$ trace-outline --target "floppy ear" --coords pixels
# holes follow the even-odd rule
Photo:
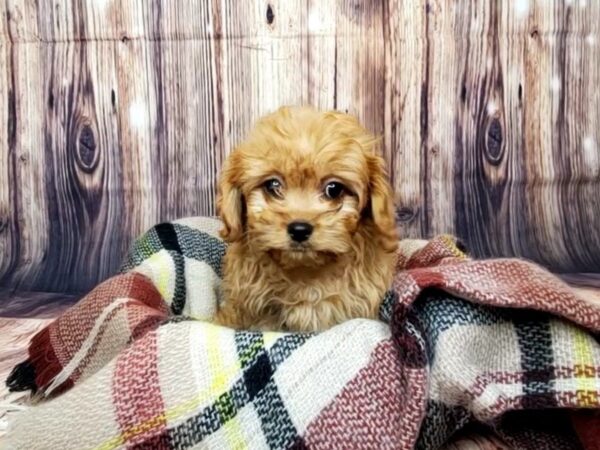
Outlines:
[[[392,190],[386,177],[383,159],[376,155],[368,155],[369,187],[369,207],[373,223],[380,234],[381,243],[386,250],[393,251],[397,250],[398,241],[398,237],[395,220],[395,215]]]
[[[219,183],[217,202],[217,209],[224,226],[220,233],[221,237],[228,242],[233,242],[238,241],[243,237],[244,207],[244,202],[242,193],[237,184],[236,175],[239,170],[236,164],[235,156],[231,155],[225,162]]]

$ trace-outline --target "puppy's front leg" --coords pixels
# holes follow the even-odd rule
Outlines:
[[[282,314],[283,318],[282,322],[287,330],[297,332],[318,332],[329,328],[336,324],[335,312],[328,301],[323,301],[315,304],[311,302],[304,302],[285,309]]]
[[[257,314],[253,314],[245,308],[241,307],[233,302],[228,302],[220,307],[213,320],[215,324],[238,330],[271,331],[279,331],[282,327],[281,322],[278,316],[269,311],[262,311]]]
[[[219,308],[213,320],[213,323],[223,326],[235,329],[242,329],[246,328],[243,318],[243,314],[240,314],[239,309],[234,307],[231,302],[226,302],[225,304],[219,305]]]

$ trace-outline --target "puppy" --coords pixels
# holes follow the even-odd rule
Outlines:
[[[216,322],[233,328],[298,331],[320,331],[351,318],[376,318],[381,300],[391,284],[398,240],[391,190],[385,174],[383,159],[376,152],[378,140],[349,115],[337,112],[322,112],[306,107],[283,107],[259,121],[247,140],[234,150],[225,161],[221,176],[217,204],[224,227],[220,234],[229,244],[224,261],[223,302],[216,316]]]

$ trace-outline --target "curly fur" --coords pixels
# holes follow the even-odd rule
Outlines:
[[[384,293],[390,287],[398,239],[395,223],[391,189],[386,178],[383,160],[377,153],[378,139],[370,133],[352,116],[337,112],[322,112],[306,107],[284,107],[260,120],[248,138],[230,154],[224,165],[219,185],[218,208],[224,227],[221,233],[229,245],[224,264],[224,302],[217,315],[217,323],[237,328],[253,328],[298,331],[319,331],[351,318],[375,318]],[[293,221],[306,221],[315,228],[309,239],[301,245],[291,240],[286,227]],[[323,196],[324,186],[333,180],[346,186],[345,194],[333,200]],[[281,197],[275,197],[265,190],[265,182],[275,177],[283,183]]]

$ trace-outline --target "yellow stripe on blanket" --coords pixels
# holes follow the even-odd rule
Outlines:
[[[233,374],[238,373],[240,369],[240,365],[237,359],[234,367],[229,367],[225,366],[222,356],[219,335],[224,329],[217,326],[210,325],[205,328],[207,335],[207,347],[209,364],[211,368],[214,368],[214,375],[211,388],[212,392],[226,392],[232,381]],[[245,448],[247,447],[236,415],[225,422],[222,426],[228,443],[229,448]],[[217,408],[221,416],[221,420],[223,420],[224,413],[221,409]]]
[[[597,406],[599,402],[596,384],[596,378],[594,368],[594,360],[590,343],[589,337],[585,332],[578,328],[573,327],[574,338],[573,342],[574,346],[575,360],[575,372],[577,399],[578,406],[585,407]]]
[[[444,243],[446,247],[455,257],[460,258],[466,258],[466,254],[459,249],[456,243],[456,239],[454,236],[450,235],[441,235],[440,238]]]
[[[133,270],[146,276],[153,282],[160,294],[168,305],[172,303],[175,290],[175,266],[172,257],[166,249],[153,254]]]
[[[195,396],[167,410],[162,414],[158,415],[125,430],[123,432],[98,446],[95,450],[110,450],[123,445],[135,436],[146,432],[161,425],[164,421],[171,423],[195,410],[200,406],[211,400],[215,401],[214,392],[225,392],[228,387],[241,372],[241,366],[239,360],[232,364],[225,365],[219,351],[220,333],[230,333],[230,331],[219,326],[207,323],[203,329],[207,343],[206,347],[209,351],[208,358],[211,366],[214,370],[215,375],[210,385]],[[241,449],[247,449],[248,447],[241,430],[237,416],[231,418],[222,425],[230,448]]]

